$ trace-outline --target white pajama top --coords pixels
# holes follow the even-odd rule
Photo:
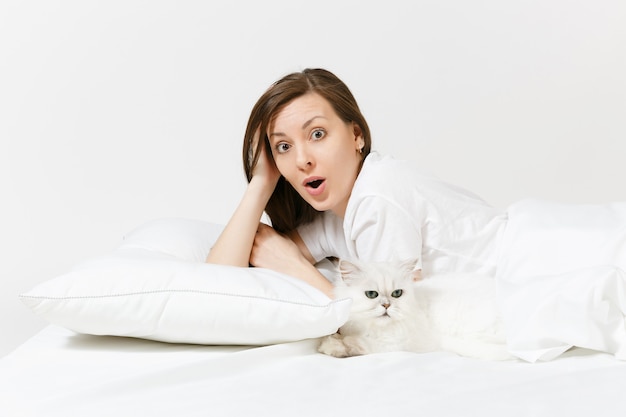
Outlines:
[[[373,152],[366,158],[352,190],[344,218],[340,218],[329,211],[323,213],[311,223],[299,227],[298,232],[316,261],[331,256],[347,259],[358,259],[366,261],[376,261],[416,259],[425,276],[440,273],[462,272],[495,273],[497,257],[496,249],[498,240],[506,223],[506,214],[490,206],[474,194],[421,172],[414,162],[399,160]]]

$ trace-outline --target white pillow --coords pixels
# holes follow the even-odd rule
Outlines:
[[[109,255],[83,262],[68,273],[42,283],[19,298],[37,314],[52,323],[86,334],[125,336],[180,343],[264,345],[318,337],[335,332],[349,318],[350,299],[332,300],[320,291],[296,278],[262,268],[244,268],[207,264],[203,261],[222,229],[219,225],[188,219],[161,219],[147,223],[127,235],[119,248]]]

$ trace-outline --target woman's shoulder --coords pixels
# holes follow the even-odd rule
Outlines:
[[[402,159],[398,159],[391,155],[383,154],[376,151],[371,151],[367,156],[364,161],[364,167],[373,167],[377,168],[395,166],[404,165],[410,162]]]
[[[467,202],[468,200],[484,202],[481,198],[473,193],[458,186],[451,184],[420,168],[417,162],[372,152],[365,160],[361,171],[355,183],[351,199],[356,200],[371,196],[381,197],[395,201],[409,201],[414,202],[424,200],[434,204],[443,200],[447,205],[452,201]]]
[[[389,155],[383,155],[376,152],[372,152],[366,157],[354,188],[358,188],[366,189],[370,191],[393,191],[397,184],[415,184],[424,181],[428,181],[429,176],[419,170],[415,162],[407,160],[399,159]]]
[[[361,170],[354,184],[348,206],[348,212],[354,211],[365,202],[369,205],[385,206],[390,204],[395,205],[404,205],[409,201],[416,202],[421,199],[421,191],[424,180],[411,161],[397,159],[391,156],[372,152],[366,157]]]
[[[437,179],[436,176],[428,172],[420,167],[418,162],[412,160],[397,158],[391,155],[377,153],[379,152],[372,151],[365,159],[362,169],[366,174],[376,173],[376,175],[387,174],[397,178],[398,174],[413,177],[418,177],[426,179]]]

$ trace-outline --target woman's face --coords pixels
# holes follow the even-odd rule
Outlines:
[[[310,93],[293,100],[277,114],[269,128],[268,135],[274,160],[279,171],[309,205],[319,211],[332,210],[336,215],[343,217],[362,159],[359,150],[365,144],[360,129],[356,124],[344,122],[336,113],[328,101],[316,93]]]

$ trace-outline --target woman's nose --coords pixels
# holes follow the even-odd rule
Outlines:
[[[313,161],[312,156],[305,146],[303,146],[298,149],[296,161],[298,168],[304,170],[309,168],[313,165]]]

